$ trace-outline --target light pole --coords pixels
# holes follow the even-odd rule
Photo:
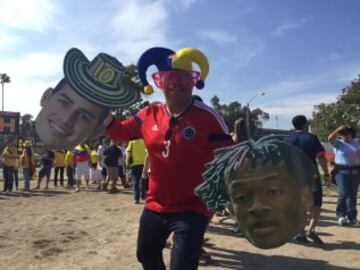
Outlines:
[[[247,103],[246,108],[247,106],[246,113],[247,135],[248,139],[252,138],[251,137],[250,132],[250,108],[249,106],[252,100],[256,98],[258,96],[264,96],[265,94],[265,92],[261,92],[257,93],[253,96],[251,97]]]
[[[11,81],[10,82],[10,78],[6,73],[2,73],[1,75],[0,73],[0,82],[2,86],[2,111],[4,111],[4,84],[6,83],[10,83]]]
[[[276,129],[278,129],[278,116],[275,116],[276,124]]]

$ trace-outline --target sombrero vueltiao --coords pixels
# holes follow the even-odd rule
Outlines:
[[[82,52],[76,48],[72,48],[65,54],[63,69],[66,80],[71,87],[82,97],[96,104],[110,108],[122,108],[127,107],[138,101],[140,98],[140,92],[131,84],[125,79],[125,68],[116,58],[104,53],[99,54],[90,62]]]

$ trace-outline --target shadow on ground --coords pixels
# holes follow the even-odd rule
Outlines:
[[[349,268],[330,265],[327,261],[321,260],[305,259],[282,256],[274,255],[276,256],[269,256],[234,250],[219,248],[215,246],[209,246],[207,250],[212,257],[212,263],[207,267],[221,267],[221,269],[255,269],[278,270],[349,270],[358,270],[355,268]],[[356,243],[350,242],[339,243],[340,246],[346,246],[353,249]],[[337,249],[342,247],[333,247]]]

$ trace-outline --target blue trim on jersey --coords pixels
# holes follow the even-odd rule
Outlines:
[[[134,117],[135,120],[139,126],[141,126],[143,122],[137,114],[135,114]]]

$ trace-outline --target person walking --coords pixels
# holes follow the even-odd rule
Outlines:
[[[338,193],[336,211],[336,216],[340,226],[349,225],[357,226],[360,224],[357,220],[357,195],[360,182],[360,144],[359,139],[355,139],[355,130],[349,126],[343,125],[336,129],[328,136],[328,140],[334,148],[335,159],[334,172]]]
[[[323,195],[322,187],[321,183],[320,174],[318,170],[318,166],[316,160],[318,160],[321,167],[324,173],[324,179],[326,184],[330,183],[329,173],[327,163],[325,156],[325,150],[319,140],[317,136],[309,132],[309,127],[310,125],[307,119],[304,115],[297,115],[292,119],[292,123],[296,131],[288,137],[286,141],[296,146],[303,151],[306,156],[312,161],[312,163],[316,170],[316,175],[314,175],[314,186],[313,197],[314,205],[310,211],[309,231],[307,235],[303,234],[296,236],[296,240],[303,243],[308,243],[307,237],[317,244],[323,245],[324,243],[319,236],[315,232],[320,218]]]
[[[76,146],[73,151],[74,157],[73,159],[75,164],[76,164],[75,173],[76,187],[75,192],[79,192],[80,190],[81,180],[84,178],[86,186],[86,191],[88,190],[89,186],[90,170],[90,165],[89,167],[90,159],[90,150],[88,146],[84,143],[81,144]]]
[[[24,145],[22,152],[20,156],[20,166],[21,166],[23,170],[24,184],[24,191],[28,192],[29,190],[30,192],[30,183],[32,175],[35,173],[35,154],[31,147],[31,145],[30,141],[25,141],[23,147]]]
[[[66,164],[65,163],[66,152],[62,150],[57,150],[53,153],[55,154],[54,169],[54,184],[56,188],[57,186],[58,180],[58,176],[60,173],[60,185],[63,186],[64,186],[64,172]]]
[[[201,89],[204,85],[204,80],[208,73],[208,62],[204,54],[199,50],[192,48],[183,49],[176,52],[165,48],[152,48],[143,53],[137,65],[140,79],[145,87],[145,92],[150,93],[152,90],[146,78],[146,72],[149,66],[155,64],[160,70],[152,75],[156,84],[162,91],[165,97],[165,103],[152,103],[124,121],[120,121],[110,114],[105,118],[106,133],[109,138],[121,142],[137,139],[143,139],[148,152],[151,172],[149,182],[149,190],[146,197],[145,207],[141,216],[137,244],[137,258],[145,270],[164,270],[165,266],[163,260],[162,251],[169,235],[173,233],[173,247],[171,253],[170,270],[194,270],[198,268],[200,252],[203,244],[203,237],[211,214],[202,200],[193,193],[194,188],[202,182],[202,174],[205,168],[205,164],[213,159],[213,150],[233,144],[232,139],[223,120],[216,111],[203,103],[193,100],[192,95],[193,85]],[[201,67],[201,73],[192,69],[192,61]]]
[[[74,185],[75,184],[74,179],[74,160],[74,155],[72,151],[67,149],[65,158],[66,172],[67,178],[68,180],[66,188],[72,188]]]
[[[2,153],[3,174],[4,183],[3,192],[7,191],[11,192],[13,188],[14,174],[14,168],[16,164],[17,154],[16,148],[14,147],[13,142],[10,138],[5,140],[5,145],[6,145]]]
[[[122,152],[120,148],[118,147],[114,141],[110,141],[110,145],[104,152],[105,160],[105,164],[108,172],[106,181],[104,189],[107,190],[107,187],[111,180],[111,188],[110,193],[116,193],[119,191],[118,190],[116,186],[119,175],[119,169],[118,165],[119,163],[119,159],[122,158]]]
[[[142,189],[141,184],[141,178],[143,170],[146,152],[145,151],[144,139],[138,139],[136,140],[131,140],[128,145],[126,151],[126,166],[131,170],[133,185],[134,197],[134,201],[137,205],[140,202],[141,190]]]

